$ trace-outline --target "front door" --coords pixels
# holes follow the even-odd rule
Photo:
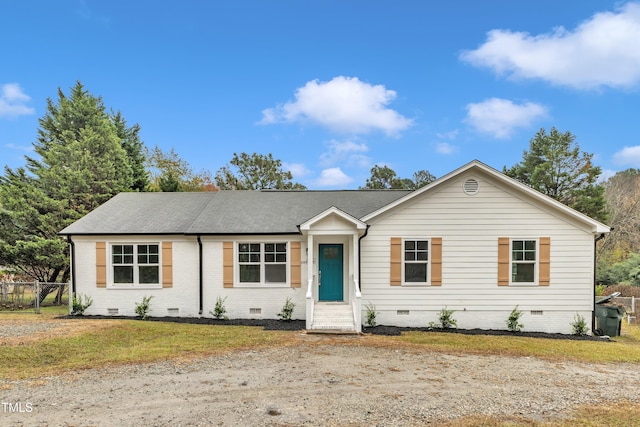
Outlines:
[[[319,301],[343,301],[343,244],[319,244]]]

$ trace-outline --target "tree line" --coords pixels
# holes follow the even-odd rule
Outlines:
[[[283,167],[282,162],[271,155],[235,153],[230,161],[213,175],[207,170],[197,172],[172,149],[164,151],[157,146],[149,148],[140,140],[140,125],[129,125],[119,111],[108,111],[101,98],[90,94],[78,81],[67,95],[59,88],[57,100],[48,99],[46,112],[40,120],[32,155],[26,156],[26,166],[13,169],[6,167],[0,179],[0,265],[8,266],[25,275],[46,282],[67,281],[70,275],[67,243],[57,235],[59,231],[119,193],[129,191],[198,191],[275,189],[304,190],[305,186],[293,180],[292,174]],[[615,230],[599,245],[599,257],[603,262],[599,279],[602,283],[627,282],[640,286],[640,171],[635,169],[620,172],[604,182],[598,182],[602,170],[593,164],[593,154],[581,151],[574,135],[551,128],[549,132],[542,128],[530,141],[529,149],[524,151],[522,161],[502,170],[505,174],[589,216],[613,226]],[[400,178],[389,166],[375,165],[362,189],[415,189],[423,187],[436,179],[428,170],[417,171],[409,178]]]

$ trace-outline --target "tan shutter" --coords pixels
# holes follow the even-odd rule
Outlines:
[[[550,286],[550,237],[541,237],[539,240],[540,249],[539,252],[539,263],[540,261],[539,270],[539,286]]]
[[[510,239],[507,237],[500,237],[498,240],[498,286],[509,286],[510,266]]]
[[[162,242],[162,288],[171,288],[173,285],[173,273],[172,250],[172,242]]]
[[[106,288],[107,278],[107,263],[106,242],[96,242],[96,287],[102,288]]]
[[[301,242],[290,242],[291,248],[290,272],[291,288],[301,288]]]
[[[234,257],[233,250],[234,246],[233,242],[223,242],[223,288],[233,288],[234,280]]]
[[[442,238],[431,238],[431,286],[442,286]]]
[[[402,239],[397,237],[392,237],[390,247],[390,285],[395,286],[400,286],[402,276],[401,272],[402,264]]]

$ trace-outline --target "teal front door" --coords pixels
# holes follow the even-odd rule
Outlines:
[[[319,244],[319,301],[343,301],[343,244]]]

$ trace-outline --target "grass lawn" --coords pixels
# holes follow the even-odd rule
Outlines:
[[[0,321],[21,323],[49,321],[81,326],[85,325],[84,330],[40,339],[20,345],[0,345],[0,377],[11,380],[33,378],[64,373],[74,370],[121,364],[145,363],[162,360],[186,360],[242,349],[294,345],[302,345],[299,332],[265,331],[260,327],[223,326],[119,320],[54,319],[60,315],[67,314],[69,307],[46,307],[39,316],[31,312],[0,312]],[[397,336],[365,336],[360,339],[337,339],[340,343],[462,354],[500,355],[536,357],[560,361],[566,360],[593,363],[636,363],[640,365],[640,327],[623,324],[623,336],[614,338],[616,342],[563,340],[519,337],[515,336],[485,336],[430,332],[410,332]],[[500,419],[475,416],[453,421],[449,426],[505,426],[518,425],[563,426],[640,425],[640,402],[625,402],[614,405],[581,408],[574,419],[552,423],[540,423],[518,418]],[[87,322],[95,322],[96,328],[87,328]]]

